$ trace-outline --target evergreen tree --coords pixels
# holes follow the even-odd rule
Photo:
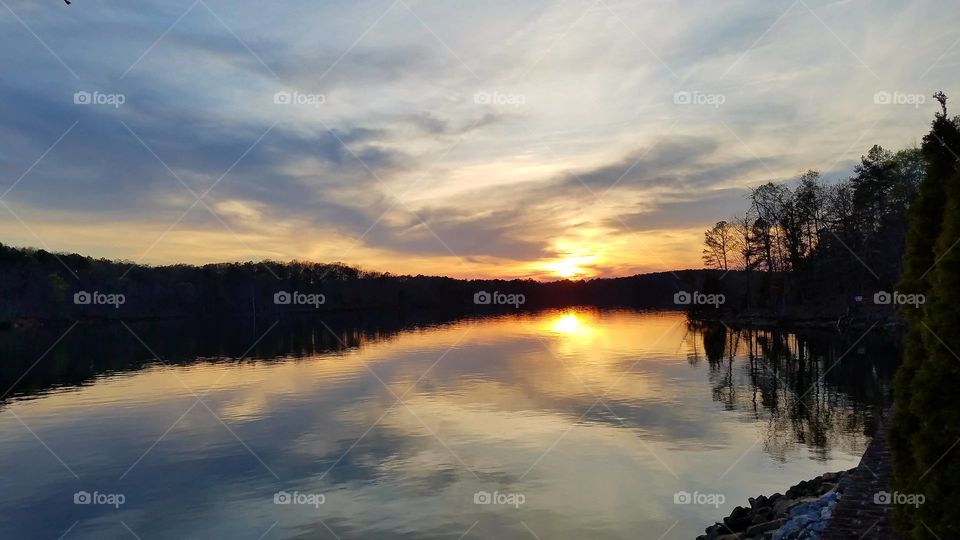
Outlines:
[[[930,531],[942,538],[960,538],[960,515],[955,508],[960,492],[960,407],[953,396],[960,385],[960,358],[955,357],[960,348],[960,250],[953,249],[960,238],[960,118],[949,119],[946,113],[946,96],[939,92],[936,96],[944,110],[937,116],[921,147],[927,168],[916,200],[911,207],[903,276],[897,292],[925,294],[926,302],[921,309],[905,308],[903,314],[910,324],[905,343],[905,356],[895,382],[896,411],[891,432],[891,441],[894,454],[894,490],[903,493],[924,494],[925,503],[919,506],[898,505],[895,509],[896,524],[907,538],[928,538]]]

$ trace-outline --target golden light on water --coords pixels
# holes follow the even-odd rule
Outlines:
[[[594,327],[587,320],[585,314],[574,312],[564,312],[547,321],[545,327],[549,333],[582,339],[588,339],[594,334]]]
[[[576,314],[572,313],[568,313],[562,315],[551,323],[550,327],[552,331],[565,334],[573,334],[578,332],[581,328],[580,322]]]

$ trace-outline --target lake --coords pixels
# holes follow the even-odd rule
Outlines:
[[[0,409],[0,538],[231,538],[346,538],[690,539],[754,495],[776,492],[823,472],[855,467],[889,397],[889,383],[900,356],[896,337],[882,330],[781,332],[692,322],[682,313],[579,309],[460,318],[391,316],[378,321],[357,314],[336,319],[294,318],[285,321],[151,322],[17,330],[0,333],[0,381],[7,392]]]

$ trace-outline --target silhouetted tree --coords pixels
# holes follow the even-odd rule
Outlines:
[[[816,170],[802,172],[793,182],[781,184],[767,183],[749,191],[747,212],[741,217],[724,223],[732,230],[733,242],[727,242],[719,223],[705,232],[704,263],[711,268],[736,268],[761,271],[761,297],[782,316],[789,311],[796,313],[808,305],[807,314],[819,313],[842,317],[850,313],[852,299],[869,291],[890,290],[902,273],[902,255],[906,234],[907,210],[915,198],[926,164],[919,148],[908,148],[894,153],[874,145],[855,167],[852,176],[833,185],[826,184]],[[724,245],[735,245],[735,250],[727,250],[726,264],[722,259]],[[732,305],[754,305],[749,300]],[[746,294],[753,294],[751,283]],[[731,264],[731,253],[736,254]]]
[[[926,295],[926,302],[921,309],[903,309],[903,315],[911,325],[905,340],[905,356],[895,382],[896,411],[890,436],[894,455],[894,488],[900,492],[925,494],[926,502],[918,506],[898,505],[895,509],[895,522],[906,538],[928,538],[931,532],[939,538],[960,538],[960,516],[954,506],[960,494],[960,455],[954,448],[960,437],[960,407],[954,397],[960,382],[960,362],[953,351],[960,350],[960,253],[952,248],[960,239],[960,173],[958,169],[960,150],[960,117],[948,118],[946,111],[946,96],[940,91],[934,97],[941,103],[942,112],[936,115],[931,130],[924,138],[922,149],[926,170],[916,201],[911,207],[903,275],[899,291]]]
[[[702,255],[704,262],[707,266],[722,270],[728,270],[730,260],[734,255],[737,250],[737,235],[733,225],[725,221],[719,221],[710,229],[705,232],[705,248]]]

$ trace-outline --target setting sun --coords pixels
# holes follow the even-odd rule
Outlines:
[[[546,264],[545,268],[555,276],[561,278],[568,279],[587,276],[590,272],[580,266],[589,264],[595,257],[566,257]]]

